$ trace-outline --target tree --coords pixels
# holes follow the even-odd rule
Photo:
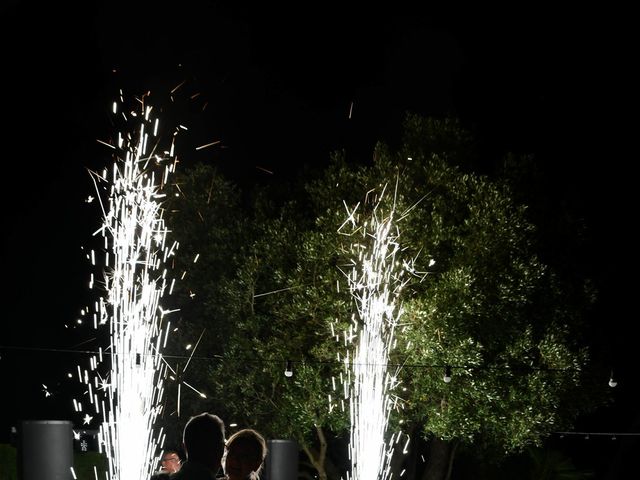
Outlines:
[[[471,443],[499,457],[542,442],[549,433],[568,424],[579,414],[592,408],[603,398],[589,390],[588,354],[578,335],[583,317],[594,297],[587,284],[567,284],[550,266],[542,263],[538,256],[534,225],[526,218],[526,206],[516,203],[507,184],[461,170],[474,160],[464,160],[473,142],[455,121],[427,119],[410,115],[406,119],[404,148],[395,153],[384,145],[377,145],[372,166],[352,168],[339,156],[324,178],[310,188],[319,216],[317,224],[326,232],[334,231],[345,217],[335,199],[356,202],[356,194],[397,183],[396,201],[399,209],[408,211],[399,229],[407,258],[418,257],[418,269],[428,272],[421,282],[416,282],[406,291],[404,328],[395,357],[402,370],[404,406],[400,416],[406,432],[420,434],[431,440],[430,462],[424,474],[425,478],[449,478],[457,446]],[[442,380],[446,365],[452,369],[452,382],[446,383]]]
[[[228,311],[220,362],[214,362],[209,375],[211,390],[223,393],[227,417],[257,428],[271,438],[295,437],[322,479],[339,477],[326,445],[346,431],[349,421],[343,408],[329,408],[329,394],[340,405],[332,386],[342,369],[337,355],[345,349],[334,340],[349,324],[354,307],[339,267],[348,263],[350,238],[336,233],[346,218],[344,203],[351,206],[384,188],[392,189],[397,211],[402,214],[399,225],[405,258],[417,258],[417,270],[425,273],[405,290],[403,326],[391,361],[400,366],[402,408],[392,417],[392,426],[428,440],[431,449],[424,479],[449,479],[457,446],[471,444],[498,457],[538,444],[552,431],[563,426],[598,400],[586,390],[585,371],[589,356],[574,333],[591,297],[589,291],[575,287],[567,302],[567,284],[537,256],[534,227],[506,184],[466,171],[473,161],[473,141],[456,121],[406,117],[404,146],[396,152],[379,143],[371,165],[350,165],[342,154],[335,154],[329,168],[319,177],[306,180],[304,190],[289,201],[275,204],[268,192],[256,196],[251,219],[244,222],[233,251],[240,252],[226,301],[235,303]],[[222,301],[211,288],[203,300],[212,307]],[[292,360],[296,371],[290,380],[283,375],[285,361]],[[451,383],[441,380],[446,366],[451,369]],[[219,243],[201,244],[205,251],[219,248]]]

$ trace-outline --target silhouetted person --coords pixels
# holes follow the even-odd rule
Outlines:
[[[224,452],[225,438],[224,423],[219,417],[205,412],[190,419],[184,427],[183,436],[183,443],[186,459],[179,471],[170,476],[171,480],[214,480],[221,465],[221,460]]]
[[[244,429],[235,433],[227,440],[225,448],[224,467],[224,471],[228,480],[255,480],[259,479],[259,474],[262,468],[267,452],[266,442],[260,433],[252,429]]]

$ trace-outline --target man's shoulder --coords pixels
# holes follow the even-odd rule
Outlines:
[[[151,480],[168,480],[170,479],[170,475],[167,473],[157,473],[151,476]]]
[[[214,480],[214,475],[205,467],[199,464],[190,462],[185,462],[179,471],[170,475],[169,480]]]

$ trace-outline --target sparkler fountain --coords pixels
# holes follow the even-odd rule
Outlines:
[[[351,292],[357,303],[357,315],[353,316],[349,331],[344,333],[346,342],[352,346],[353,358],[351,362],[348,353],[344,358],[346,372],[345,391],[349,392],[349,404],[351,421],[350,450],[352,480],[390,479],[389,461],[393,452],[393,438],[386,444],[385,439],[390,413],[397,399],[389,394],[396,385],[396,373],[390,374],[387,370],[390,349],[393,345],[395,329],[402,314],[402,309],[398,301],[399,294],[406,282],[402,277],[408,266],[397,259],[400,247],[397,241],[399,234],[396,224],[395,203],[387,214],[382,213],[381,201],[384,194],[384,189],[374,205],[371,215],[363,221],[360,215],[356,213],[359,205],[350,212],[348,218],[339,231],[343,234],[343,228],[350,224],[353,229],[350,235],[360,235],[360,241],[351,243],[351,251],[355,259],[348,279]]]
[[[102,142],[115,150],[110,181],[106,168],[102,175],[92,173],[103,214],[103,226],[95,233],[104,236],[105,289],[108,295],[96,302],[96,311],[93,315],[94,329],[107,324],[110,334],[110,345],[91,359],[89,371],[78,368],[78,375],[87,388],[86,394],[96,414],[103,416],[98,439],[109,461],[109,480],[147,480],[154,473],[156,449],[165,441],[162,432],[155,433],[153,427],[161,406],[166,366],[161,353],[166,343],[170,325],[158,302],[165,292],[171,293],[174,283],[168,276],[166,262],[177,250],[178,244],[166,245],[167,229],[162,218],[161,189],[175,168],[174,134],[168,151],[159,152],[158,121],[151,118],[152,107],[145,105],[144,98],[139,101],[140,111],[118,112],[115,101],[113,113],[125,121],[126,132],[118,134],[117,144]],[[111,360],[110,369],[103,378],[98,371],[105,357]],[[82,404],[74,399],[75,409],[82,412]],[[95,254],[92,250],[90,257],[95,265]],[[162,167],[164,171],[159,179],[157,174]],[[103,201],[101,194],[107,197],[108,202]]]

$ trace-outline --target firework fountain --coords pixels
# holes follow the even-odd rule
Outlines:
[[[125,120],[125,130],[119,133],[116,142],[102,142],[114,150],[114,162],[110,172],[106,169],[102,174],[92,173],[103,214],[103,226],[95,233],[103,235],[106,296],[96,302],[93,318],[94,328],[109,327],[109,346],[91,358],[89,370],[78,368],[79,380],[86,385],[86,394],[95,414],[103,417],[99,432],[100,444],[109,461],[109,479],[114,480],[146,480],[154,473],[156,448],[162,447],[164,439],[162,432],[154,432],[153,426],[161,407],[166,366],[161,353],[166,343],[170,325],[159,303],[163,294],[172,292],[174,281],[168,277],[167,260],[175,254],[178,244],[166,245],[167,230],[162,217],[162,188],[175,168],[174,135],[167,150],[160,151],[157,121],[151,117],[152,108],[139,99],[136,110],[125,112],[118,109],[124,102],[121,94],[120,103],[114,103],[113,112],[119,120]],[[110,360],[110,370],[99,374],[104,359]],[[75,410],[82,411],[82,403],[74,399]],[[92,251],[89,256],[95,266],[96,253]]]
[[[357,303],[357,314],[353,316],[349,331],[345,333],[345,342],[352,347],[344,358],[346,373],[344,391],[348,392],[351,423],[351,431],[349,452],[352,466],[350,479],[355,480],[390,479],[389,463],[395,444],[393,436],[389,442],[385,440],[390,413],[398,398],[390,395],[397,383],[397,372],[389,373],[387,367],[390,349],[393,345],[395,329],[402,314],[402,309],[397,298],[406,282],[403,278],[408,265],[398,259],[400,249],[395,214],[395,202],[386,214],[381,206],[384,190],[375,201],[371,215],[366,217],[358,213],[359,205],[349,212],[348,218],[339,231],[343,233],[346,226],[350,225],[353,230],[348,234],[359,240],[351,242],[351,252],[354,259],[351,271],[347,274],[351,292]]]

